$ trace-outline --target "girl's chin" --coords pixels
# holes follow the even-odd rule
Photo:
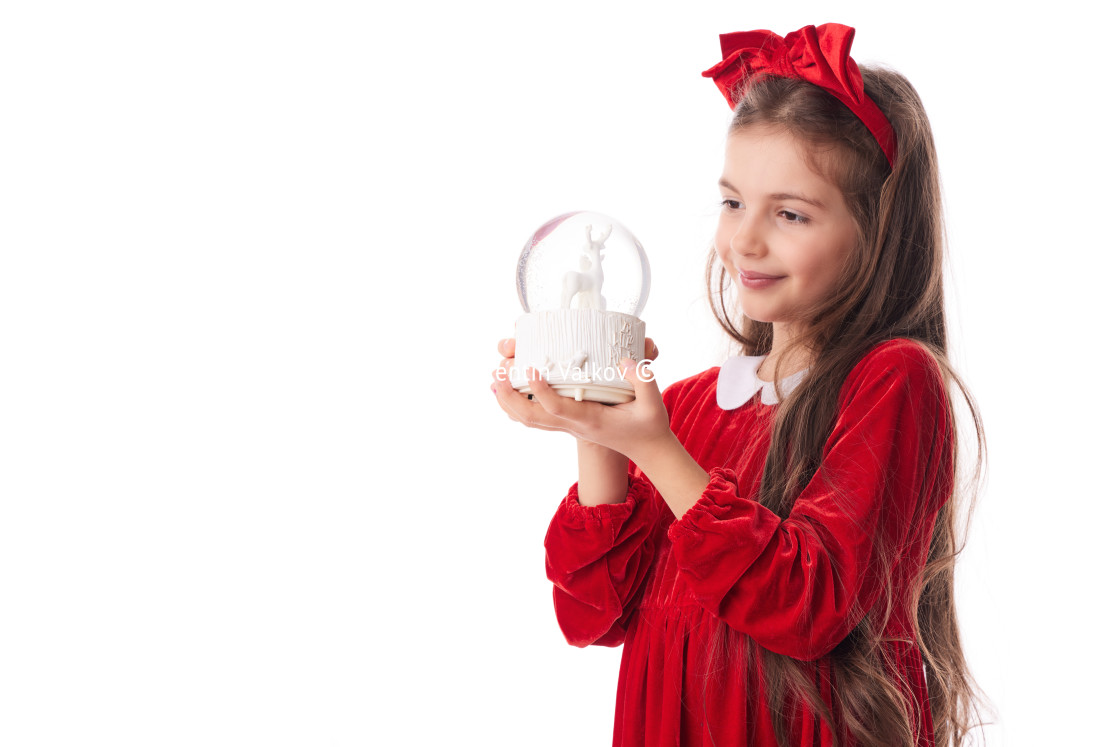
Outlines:
[[[743,317],[758,323],[782,323],[789,320],[780,313],[771,309],[761,308],[757,305],[751,306],[746,306],[740,304],[739,309]]]
[[[740,302],[739,307],[743,316],[753,321],[761,323],[771,323],[777,320],[775,314],[763,308],[758,308],[757,306],[745,305]]]

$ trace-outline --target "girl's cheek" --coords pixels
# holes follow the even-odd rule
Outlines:
[[[722,258],[726,257],[729,253],[729,249],[731,234],[726,227],[722,219],[717,231],[715,238],[715,243],[717,254]]]

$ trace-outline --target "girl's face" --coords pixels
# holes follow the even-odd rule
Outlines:
[[[728,136],[723,174],[720,183],[722,206],[716,238],[717,254],[737,288],[742,310],[749,318],[761,322],[787,323],[796,320],[800,312],[834,292],[846,257],[857,247],[857,223],[846,206],[840,189],[808,166],[803,146],[789,134],[756,127],[736,131]]]

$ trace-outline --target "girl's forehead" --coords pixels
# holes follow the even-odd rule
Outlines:
[[[803,142],[789,133],[771,128],[753,127],[734,131],[727,136],[723,179],[733,183],[737,180],[750,181],[793,181],[807,188],[839,190],[837,186],[819,172],[812,161],[810,148]],[[744,182],[743,187],[750,186]]]
[[[793,167],[803,165],[807,167],[809,150],[805,144],[786,131],[772,128],[755,127],[735,130],[728,134],[726,142],[726,154],[728,159],[756,161],[771,163],[785,163]]]

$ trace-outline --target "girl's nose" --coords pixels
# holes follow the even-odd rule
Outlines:
[[[765,243],[762,231],[757,224],[757,219],[745,214],[741,219],[734,233],[731,238],[730,247],[733,252],[743,255],[756,256],[765,253]]]

